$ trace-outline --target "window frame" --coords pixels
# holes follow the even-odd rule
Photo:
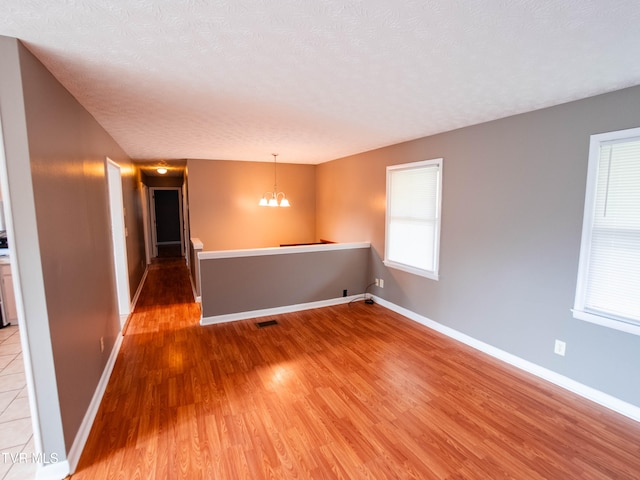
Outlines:
[[[593,232],[597,190],[598,173],[600,161],[600,149],[603,144],[631,141],[640,138],[640,127],[591,135],[590,140],[584,209],[577,279],[574,305],[572,311],[574,318],[640,336],[640,323],[634,319],[620,317],[611,312],[590,310],[586,307],[587,299],[587,290]]]
[[[386,199],[385,222],[385,244],[383,264],[388,267],[400,270],[437,281],[439,280],[441,221],[442,191],[443,174],[443,158],[432,159],[408,163],[386,166]],[[427,167],[431,167],[436,164],[438,168],[438,173],[436,185],[437,190],[436,195],[436,217],[434,222],[435,230],[434,234],[433,257],[433,270],[427,270],[413,265],[400,262],[389,258],[389,248],[390,244],[389,239],[390,222],[392,219],[390,215],[391,208],[391,176],[394,171],[421,169]]]

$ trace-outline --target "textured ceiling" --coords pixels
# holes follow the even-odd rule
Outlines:
[[[419,137],[626,87],[640,84],[640,2],[636,0],[466,0],[209,0],[0,0],[0,35],[19,37],[134,159],[198,158],[270,161],[272,152],[280,153],[279,162],[318,163]]]

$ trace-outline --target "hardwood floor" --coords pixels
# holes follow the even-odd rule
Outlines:
[[[354,304],[273,316],[279,324],[259,329],[253,320],[200,327],[198,305],[193,303],[187,269],[179,262],[158,265],[151,270],[126,335],[109,385],[74,479],[387,479],[638,479],[640,471],[640,424],[623,417],[457,343],[377,305]]]

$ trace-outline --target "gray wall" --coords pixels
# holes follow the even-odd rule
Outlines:
[[[315,302],[342,297],[345,288],[349,296],[364,293],[368,271],[369,255],[369,248],[351,249],[228,258],[209,259],[201,260],[200,267],[202,298],[202,318],[215,316]]]
[[[94,393],[120,329],[116,300],[109,224],[108,195],[105,172],[105,156],[109,157],[123,167],[123,191],[128,233],[127,248],[131,288],[134,292],[143,275],[145,264],[139,189],[135,170],[126,155],[96,121],[56,80],[29,51],[14,39],[0,38],[7,51],[18,51],[19,58],[0,57],[3,76],[11,74],[21,76],[23,92],[1,92],[3,124],[12,125],[12,130],[5,133],[5,141],[11,145],[26,141],[22,151],[7,148],[9,186],[17,186],[19,178],[30,177],[33,193],[30,206],[12,187],[10,194],[14,203],[13,216],[21,221],[31,219],[36,223],[29,239],[16,230],[16,244],[11,247],[20,257],[20,271],[29,264],[29,272],[25,270],[23,295],[27,310],[26,324],[30,327],[45,319],[49,330],[59,405],[67,452],[74,440]],[[34,274],[41,275],[44,292],[37,290],[27,279]],[[42,315],[30,311],[30,303],[38,304],[44,294],[45,303]],[[24,122],[18,124],[20,108],[6,108],[9,102],[24,106]],[[44,367],[37,358],[33,365],[36,372]],[[31,345],[33,356],[39,356],[38,345]],[[100,337],[104,337],[105,351],[100,351]],[[24,259],[38,253],[33,261]]]
[[[494,346],[640,407],[640,383],[637,378],[640,361],[640,337],[576,320],[571,315],[576,282],[586,178],[589,138],[591,134],[640,126],[640,86],[616,92],[408,142],[319,165],[317,171],[317,235],[341,242],[370,240],[372,244],[372,276],[385,279],[385,289],[375,288],[372,292],[389,301]],[[382,263],[384,246],[385,166],[444,157],[440,282],[386,268]],[[567,341],[566,358],[553,354],[554,339]],[[363,170],[369,172],[365,181],[362,177]]]

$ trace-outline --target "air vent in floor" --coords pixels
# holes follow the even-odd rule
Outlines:
[[[275,320],[267,320],[269,321],[264,321],[256,323],[256,324],[258,328],[262,328],[270,326],[276,325],[279,323]]]

